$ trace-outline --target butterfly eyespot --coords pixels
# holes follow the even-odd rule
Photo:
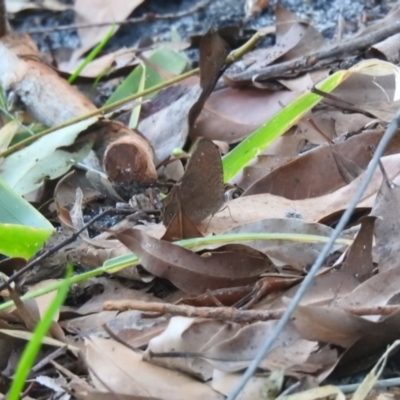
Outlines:
[[[192,180],[189,184],[192,188],[195,184]]]

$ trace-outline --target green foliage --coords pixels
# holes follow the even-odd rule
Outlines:
[[[34,228],[40,228],[48,230],[52,230],[52,225],[48,220],[23,198],[0,179],[0,223],[5,224],[11,224],[28,226]]]
[[[0,254],[10,257],[18,257],[28,259],[34,255],[44,244],[51,234],[53,229],[34,228],[27,226],[8,224],[0,224]]]
[[[55,131],[45,136],[40,138],[28,146],[12,154],[5,159],[2,167],[0,176],[13,190],[22,195],[32,192],[41,186],[44,179],[48,178],[54,179],[64,174],[70,169],[74,162],[79,161],[88,155],[92,145],[90,141],[71,151],[68,151],[63,147],[72,145],[77,137],[81,132],[92,124],[97,121],[97,117],[93,117]]]
[[[137,126],[139,122],[140,113],[141,109],[141,102],[142,98],[138,98],[137,102],[139,103],[135,106],[134,106],[132,110],[131,115],[129,122],[129,127],[134,130]],[[147,71],[147,67],[144,62],[141,62],[141,66],[142,72],[141,77],[139,83],[138,92],[142,92],[145,88]]]
[[[284,108],[268,121],[245,139],[223,158],[224,181],[228,182],[234,177],[259,154],[267,148],[273,141],[286,132],[321,100],[321,96],[315,94],[310,92],[306,92]],[[316,87],[325,92],[330,92],[338,86],[343,81],[343,72],[340,71],[327,78]]]
[[[165,71],[172,74],[177,75],[181,74],[187,66],[187,61],[186,57],[175,51],[165,48],[159,48],[152,53],[147,59]],[[138,92],[140,87],[140,83],[142,79],[143,70],[143,66],[138,66],[128,75],[107,101],[104,105],[108,105],[126,98]],[[163,80],[159,73],[147,65],[146,68],[145,85],[144,89],[150,88],[163,82]],[[155,92],[151,95],[154,96]]]
[[[77,68],[69,78],[68,81],[71,85],[84,69],[101,51],[115,32],[115,25],[113,25],[102,40],[87,56],[83,61]]]
[[[59,290],[40,321],[37,325],[31,339],[26,346],[17,366],[16,372],[9,392],[7,398],[9,400],[19,400],[26,380],[34,363],[42,344],[42,341],[50,328],[54,317],[61,307],[67,295],[69,287],[69,279],[72,274],[72,267],[69,265],[67,272],[67,277],[60,283]]]

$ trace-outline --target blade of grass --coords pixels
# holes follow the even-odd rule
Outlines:
[[[111,37],[113,36],[115,29],[115,24],[111,26],[111,27],[102,40],[87,56],[83,61],[72,74],[67,81],[71,84],[72,84],[84,69],[100,52],[108,42]]]
[[[41,347],[43,338],[48,331],[53,321],[53,318],[56,313],[61,307],[67,295],[69,287],[69,279],[72,274],[72,268],[70,265],[67,270],[66,278],[61,283],[57,294],[50,304],[43,317],[36,327],[31,340],[27,344],[19,361],[17,367],[11,387],[7,397],[8,400],[19,400],[26,380],[33,364]]]
[[[36,228],[45,229],[51,232],[53,228],[52,224],[26,200],[12,189],[0,178],[0,223],[5,224],[11,224],[28,226]]]
[[[310,92],[306,92],[284,108],[267,122],[255,131],[225,156],[223,158],[224,181],[228,182],[234,177],[259,154],[271,144],[276,139],[282,135],[298,121],[303,115],[314,107],[321,100],[321,96],[315,94]],[[330,92],[342,82],[344,71],[337,71],[315,87],[325,92]]]
[[[28,226],[9,224],[0,224],[0,254],[10,257],[20,257],[26,259],[28,259],[34,255],[38,250],[40,250],[46,241],[50,237],[53,232],[53,228],[49,229],[35,228]]]
[[[130,118],[128,127],[129,126],[132,130],[136,128],[138,124],[141,110],[141,105],[143,98],[139,97],[137,101],[139,104],[135,107],[133,107]],[[142,72],[141,77],[139,83],[138,92],[142,92],[145,88],[146,80],[147,68],[144,62],[140,60],[140,63],[142,68]]]
[[[211,236],[207,237],[190,239],[174,242],[174,244],[190,249],[209,244],[226,244],[226,243],[251,241],[256,240],[288,240],[306,243],[325,243],[330,239],[327,237],[314,235],[296,234],[281,233],[255,234],[248,233],[244,234],[231,234]],[[104,273],[115,273],[127,267],[139,264],[139,260],[132,252],[124,255],[105,261],[103,266],[81,274],[68,278],[68,284],[71,285]],[[59,289],[63,282],[56,282],[36,290],[28,293],[21,297],[23,300],[40,296],[55,290]],[[348,239],[341,238],[336,241],[337,244],[351,245],[352,241]],[[12,306],[14,302],[11,301],[0,304],[0,311],[8,308]]]

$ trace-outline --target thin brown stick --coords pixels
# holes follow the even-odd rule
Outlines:
[[[86,29],[96,27],[100,27],[117,25],[119,26],[124,25],[141,23],[146,22],[150,22],[156,20],[164,20],[177,19],[194,13],[204,8],[211,3],[211,0],[205,0],[191,8],[181,12],[176,13],[160,14],[147,13],[140,17],[126,19],[122,21],[114,21],[98,23],[92,23],[72,24],[54,27],[31,29],[23,32],[30,34],[42,34],[57,31],[75,30],[82,29]]]
[[[67,350],[67,346],[63,346],[65,347],[59,347],[54,351],[48,355],[47,356],[32,367],[31,372],[36,372],[38,371],[47,364],[54,360],[60,356],[65,354]]]
[[[53,360],[49,362],[62,374],[73,381],[73,382],[78,383],[89,392],[93,390],[93,387],[88,384],[87,381],[74,374],[69,370],[60,364]],[[68,392],[70,393],[70,391],[68,388]]]
[[[180,316],[215,319],[225,321],[231,321],[241,323],[249,323],[259,321],[266,321],[272,319],[279,319],[285,310],[281,309],[275,310],[240,310],[230,307],[196,307],[185,305],[177,305],[164,303],[137,301],[139,300],[122,300],[120,301],[108,301],[103,304],[103,310],[116,310],[121,311],[132,310],[136,310],[148,312],[167,313]],[[400,311],[400,306],[376,306],[374,307],[343,308],[343,310],[358,316],[369,315],[389,315],[396,311]]]
[[[322,60],[332,58],[346,54],[351,54],[365,49],[395,34],[400,32],[400,21],[396,21],[395,23],[360,37],[351,38],[341,41],[309,55],[266,67],[259,70],[246,71],[233,77],[236,80],[242,80],[251,79],[256,75],[258,75],[257,80],[266,80],[270,78],[284,75],[285,73],[307,69],[313,66],[318,62]]]

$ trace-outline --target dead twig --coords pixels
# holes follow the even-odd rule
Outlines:
[[[148,312],[167,313],[189,317],[208,318],[226,321],[241,322],[253,322],[262,320],[277,319],[282,315],[282,310],[274,310],[270,311],[260,310],[240,310],[230,307],[197,307],[185,305],[178,305],[163,303],[139,301],[135,300],[123,300],[119,301],[108,301],[103,304],[103,310],[117,310],[121,311],[132,310],[136,310]]]
[[[400,21],[360,37],[351,38],[344,40],[311,54],[291,60],[266,67],[260,70],[244,72],[235,76],[235,79],[246,80],[252,79],[257,74],[257,81],[262,81],[279,76],[283,77],[284,74],[295,71],[299,71],[310,68],[322,60],[332,58],[346,54],[350,54],[361,51],[395,34],[400,32]]]
[[[38,28],[29,30],[24,32],[30,34],[43,34],[58,31],[85,29],[96,27],[104,27],[116,25],[120,26],[140,23],[147,22],[151,22],[157,20],[164,20],[177,19],[194,13],[199,11],[207,6],[211,3],[211,0],[204,0],[193,7],[181,12],[176,13],[156,14],[151,13],[147,13],[140,17],[133,18],[129,18],[122,21],[114,21],[99,23],[94,23],[72,24],[60,26],[43,28]]]
[[[178,305],[154,302],[149,302],[134,300],[122,300],[120,301],[108,301],[103,304],[103,310],[116,310],[120,311],[135,310],[147,312],[168,313],[175,315],[184,316],[194,318],[208,318],[223,321],[228,321],[240,323],[250,323],[258,321],[266,321],[272,319],[280,319],[285,311],[281,309],[275,310],[241,310],[230,307],[196,307],[185,305]],[[358,316],[369,315],[388,315],[400,310],[400,306],[384,306],[348,308],[344,308],[343,310]]]
[[[36,372],[46,365],[60,356],[65,354],[67,350],[67,346],[63,346],[65,347],[60,347],[58,348],[40,361],[31,369],[31,372]]]

